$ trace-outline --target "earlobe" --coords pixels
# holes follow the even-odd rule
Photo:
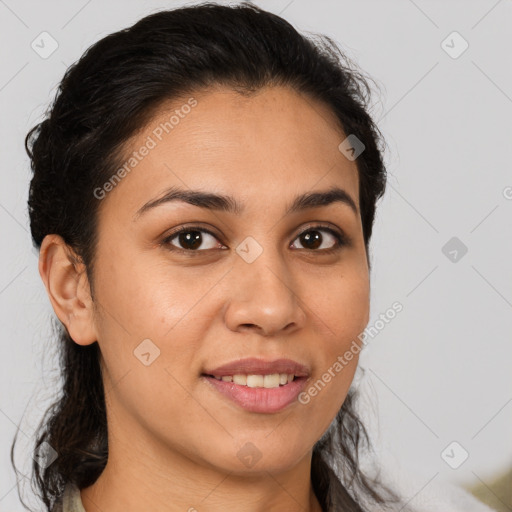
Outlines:
[[[41,245],[39,256],[39,272],[43,281],[53,308],[60,321],[64,324],[72,339],[79,345],[88,345],[94,343],[97,339],[94,321],[94,312],[89,283],[85,269],[85,265],[77,258],[74,252],[59,235],[52,234],[46,236]]]

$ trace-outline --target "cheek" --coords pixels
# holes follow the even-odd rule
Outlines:
[[[117,313],[117,322],[139,336],[161,338],[163,334],[173,328],[192,311],[194,304],[198,303],[214,282],[205,274],[194,276],[194,272],[189,269],[179,270],[175,265],[171,265],[161,260],[155,262],[155,258],[149,258],[142,254],[134,254],[131,258],[117,257],[115,264],[109,263],[98,269],[98,295],[105,308]],[[104,260],[109,260],[110,254]]]
[[[368,274],[364,272],[355,272],[351,274],[347,273],[339,276],[332,276],[328,279],[322,280],[322,284],[316,286],[308,296],[307,302],[311,301],[314,312],[313,318],[319,329],[325,342],[324,353],[332,355],[333,350],[337,351],[341,350],[362,332],[368,323],[370,294]]]
[[[182,424],[184,431],[189,420],[203,425],[206,421],[204,410],[191,398],[188,391],[197,378],[198,355],[204,335],[212,321],[207,313],[208,301],[202,300],[218,279],[203,276],[197,280],[189,273],[177,273],[175,268],[134,261],[129,263],[118,259],[115,265],[108,265],[103,269],[98,269],[98,300],[100,306],[99,342],[104,361],[107,393],[113,399],[108,403],[113,415],[127,421],[129,417],[137,417],[137,422],[156,436],[163,435],[172,418],[175,425]],[[186,418],[178,415],[178,411],[187,411]]]
[[[369,320],[369,283],[367,274],[361,272],[350,277],[346,274],[338,279],[332,279],[322,290],[318,289],[311,299],[316,305],[316,325],[322,334],[316,338],[318,362],[313,379],[298,400],[310,410],[310,417],[317,419],[319,430],[327,428],[343,403],[353,380],[362,346],[359,336],[364,330]]]
[[[157,357],[152,365],[167,368],[182,380],[191,378],[198,365],[197,358],[202,342],[213,321],[212,304],[216,284],[222,275],[215,272],[207,273],[188,268],[180,272],[176,267],[161,261],[156,263],[144,257],[134,258],[129,261],[122,257],[116,259],[116,265],[108,264],[97,271],[97,298],[100,305],[99,342],[109,371],[119,378],[125,372],[142,363],[137,358],[138,353],[147,353],[146,347],[151,353],[150,358]]]

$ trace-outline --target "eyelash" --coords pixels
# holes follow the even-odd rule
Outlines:
[[[295,237],[295,240],[304,234],[313,231],[326,231],[334,237],[336,241],[334,247],[327,249],[299,249],[313,252],[317,252],[324,255],[332,254],[340,250],[345,246],[349,244],[349,239],[343,234],[323,225],[309,225]],[[191,256],[196,256],[209,250],[202,250],[182,249],[171,244],[170,242],[182,233],[185,233],[195,231],[207,233],[218,240],[218,236],[207,228],[196,226],[185,226],[174,232],[168,236],[160,244],[166,246],[169,250],[184,253]]]

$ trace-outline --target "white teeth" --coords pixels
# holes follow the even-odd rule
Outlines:
[[[233,381],[235,384],[242,385],[247,385],[247,375],[246,375],[237,374],[233,376]]]
[[[248,374],[250,375],[242,374],[236,374],[232,376],[225,376],[219,377],[215,376],[216,380],[221,380],[225,382],[232,382],[238,385],[242,385],[254,388],[262,387],[270,389],[279,387],[281,385],[286,385],[294,380],[294,374],[278,373],[273,374],[263,375]]]
[[[276,374],[266,375],[264,376],[263,383],[263,387],[268,388],[275,388],[279,387],[280,383],[280,376],[277,372]]]
[[[258,387],[264,387],[264,376],[262,375],[247,375],[247,379],[246,383],[248,387],[253,387],[251,388]]]

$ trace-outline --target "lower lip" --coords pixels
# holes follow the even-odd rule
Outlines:
[[[261,413],[275,413],[280,411],[296,400],[298,396],[305,386],[307,378],[305,377],[296,378],[291,382],[285,385],[274,388],[254,388],[216,379],[210,376],[202,375],[216,390],[233,401],[247,411]]]

